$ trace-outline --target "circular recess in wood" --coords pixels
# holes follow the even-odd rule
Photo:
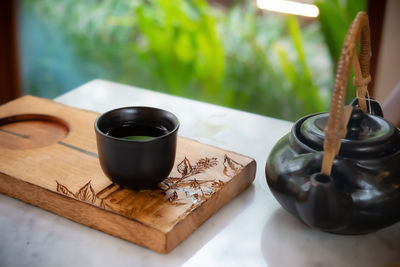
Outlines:
[[[11,149],[29,149],[47,146],[55,143],[61,140],[67,136],[69,131],[69,127],[67,123],[61,119],[56,117],[42,114],[22,114],[20,115],[11,116],[0,119],[0,147],[5,147]]]

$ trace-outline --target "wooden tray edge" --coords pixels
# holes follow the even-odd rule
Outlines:
[[[160,253],[166,253],[166,235],[162,232],[121,215],[101,209],[88,203],[83,202],[43,188],[0,172],[0,193],[4,194],[27,203],[38,207],[89,227],[134,243],[148,248]],[[146,237],[141,237],[144,233],[149,233]],[[80,210],[79,213],[72,212],[75,210]],[[64,208],[71,205],[71,208]]]

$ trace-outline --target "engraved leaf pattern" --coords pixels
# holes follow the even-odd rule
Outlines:
[[[158,186],[161,190],[166,191],[170,188],[167,183],[163,181],[164,182],[161,182]]]
[[[56,181],[57,185],[56,190],[57,192],[65,195],[68,196],[76,198],[76,199],[91,203],[93,204],[96,200],[97,198],[95,193],[91,185],[91,181],[90,181],[83,186],[83,187],[79,189],[77,193],[73,193],[65,186]]]
[[[177,165],[177,170],[181,175],[181,177],[169,177],[159,184],[159,187],[164,193],[169,202],[174,205],[179,205],[183,203],[180,201],[185,199],[197,204],[202,200],[204,200],[209,196],[216,192],[215,189],[220,189],[220,184],[217,183],[217,185],[214,189],[213,183],[216,179],[208,180],[199,180],[195,178],[188,179],[193,176],[204,172],[208,169],[218,165],[218,161],[216,157],[210,158],[206,157],[201,159],[196,162],[196,164],[192,165],[187,157],[185,157],[184,160]],[[186,198],[182,199],[178,196],[182,193],[186,194]]]
[[[191,204],[189,209],[193,209],[199,205],[205,200],[218,191],[225,185],[224,181],[215,178],[206,180],[195,178],[195,175],[205,172],[206,170],[218,165],[218,159],[214,157],[210,158],[206,157],[202,158],[193,165],[186,156],[176,167],[182,177],[169,177],[163,181],[158,185],[161,190],[159,192],[163,194],[168,203],[177,206]],[[98,192],[99,196],[97,196],[92,186],[90,181],[85,184],[75,193],[71,191],[65,186],[56,181],[57,185],[56,190],[57,192],[70,197],[93,204],[98,203],[101,208],[114,210],[104,199],[120,190],[113,184]],[[225,155],[223,165],[223,173],[227,176],[232,177],[238,173],[244,166]]]
[[[218,181],[214,181],[212,184],[213,187],[218,188],[222,188],[225,184],[223,181],[219,180]]]
[[[192,172],[192,167],[190,161],[185,157],[183,161],[179,164],[178,163],[177,169],[180,174],[184,177],[188,175]]]
[[[88,202],[93,203],[95,203],[94,202],[96,198],[95,193],[91,185],[91,181],[90,181],[85,185],[77,192],[76,197],[77,199]]]
[[[223,172],[226,176],[231,177],[232,177],[239,173],[240,171],[243,167],[243,165],[235,161],[226,155],[225,154],[224,161],[224,170]]]
[[[68,188],[61,184],[57,181],[56,182],[57,184],[56,191],[59,193],[66,195],[66,196],[75,197],[75,196]]]
[[[208,169],[217,165],[218,163],[218,162],[217,158],[211,158],[205,157],[207,158],[200,159],[193,168],[191,175],[192,173],[192,175],[201,173]]]
[[[171,202],[172,202],[178,199],[178,195],[176,191],[174,191],[170,197],[167,199]]]

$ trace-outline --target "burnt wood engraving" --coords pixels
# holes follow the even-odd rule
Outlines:
[[[96,195],[91,185],[91,180],[87,183],[75,193],[72,192],[65,186],[56,181],[57,184],[56,191],[63,194],[67,196],[73,197],[79,200],[91,203],[93,204],[94,203],[96,199]]]
[[[184,156],[184,159],[175,167],[180,176],[178,177],[171,176],[160,183],[156,189],[135,191],[121,188],[114,183],[101,190],[96,194],[92,186],[90,181],[81,187],[77,192],[73,192],[64,185],[56,181],[56,191],[64,195],[86,202],[97,205],[102,208],[111,210],[132,217],[136,216],[150,207],[157,206],[170,205],[179,206],[186,205],[189,211],[200,205],[225,185],[222,177],[211,177],[207,179],[196,177],[197,175],[206,173],[208,169],[215,167],[220,163],[216,157],[205,157],[200,159],[193,165],[188,158]],[[225,154],[224,158],[222,174],[228,177],[232,177],[241,171],[243,165],[235,161]],[[142,203],[139,201],[146,196],[151,195],[154,204]]]
[[[235,161],[229,157],[225,154],[224,159],[224,169],[223,173],[227,176],[232,177],[239,173],[243,167],[243,165]]]
[[[215,166],[218,164],[217,158],[204,158],[197,161],[195,165],[192,166],[191,162],[185,156],[184,160],[177,165],[177,170],[181,175],[181,177],[169,177],[159,184],[159,188],[163,191],[170,203],[177,204],[183,204],[178,201],[182,199],[189,200],[193,203],[197,203],[200,199],[204,199],[208,196],[214,193],[217,188],[212,189],[212,184],[216,179],[200,180],[196,179],[194,176],[201,173],[205,172],[206,170]]]

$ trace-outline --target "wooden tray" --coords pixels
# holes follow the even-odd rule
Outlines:
[[[185,138],[179,136],[175,165],[169,177],[160,184],[158,189],[135,191],[124,189],[113,183],[104,175],[98,161],[94,129],[94,121],[98,113],[75,109],[52,101],[30,96],[26,96],[0,106],[0,192],[47,210],[77,222],[162,253],[168,253],[219,209],[251,184],[255,177],[256,165],[253,159]]]

